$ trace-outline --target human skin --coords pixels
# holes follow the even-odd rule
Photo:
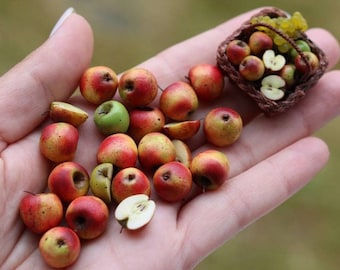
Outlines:
[[[110,269],[192,269],[206,256],[246,227],[285,201],[310,181],[325,165],[329,157],[329,150],[326,143],[311,135],[338,115],[340,110],[340,71],[328,71],[302,101],[285,114],[271,118],[259,116],[259,111],[253,103],[227,84],[226,88],[230,92],[228,101],[221,99],[215,106],[223,104],[237,108],[245,122],[241,140],[227,149],[219,149],[227,153],[231,165],[230,176],[227,185],[222,185],[218,190],[197,195],[190,200],[176,204],[168,204],[157,201],[157,210],[151,223],[139,232],[120,232],[120,225],[111,218],[106,233],[94,242],[84,244],[81,254],[72,269],[94,268]],[[42,113],[47,111],[52,100],[66,100],[90,112],[90,106],[86,106],[81,97],[70,97],[82,73],[90,63],[93,50],[93,40],[91,27],[81,16],[73,14],[68,17],[59,30],[40,47],[7,73],[0,78],[0,142],[1,159],[0,182],[3,188],[0,194],[0,205],[4,206],[0,212],[0,236],[3,243],[0,255],[0,269],[47,269],[38,251],[38,238],[24,228],[16,210],[25,190],[36,193],[46,189],[46,181],[50,168],[49,164],[40,154],[37,146],[41,130],[39,125],[43,120]],[[173,46],[139,65],[152,71],[157,78],[161,78],[160,85],[165,86],[183,77],[191,66],[197,63],[214,63],[217,45],[256,11],[250,11],[195,37]],[[83,130],[75,160],[88,169],[94,168],[96,151],[101,139],[90,120],[82,126]],[[310,29],[307,34],[328,56],[330,63],[329,68],[334,67],[339,58],[339,45],[330,33],[322,29]],[[202,133],[187,143],[194,149],[193,154],[212,147],[203,144],[204,139]],[[197,110],[198,117],[205,115],[210,108]],[[22,181],[22,175],[31,175],[29,179]],[[69,69],[64,68],[67,60]]]

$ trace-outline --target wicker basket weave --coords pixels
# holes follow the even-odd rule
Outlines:
[[[284,112],[293,106],[305,96],[307,90],[316,84],[316,83],[324,73],[328,64],[327,58],[323,51],[316,46],[307,36],[305,33],[299,33],[299,39],[302,39],[308,43],[313,53],[316,54],[319,59],[319,67],[311,72],[308,72],[301,76],[294,85],[285,95],[283,99],[276,101],[270,100],[263,95],[259,89],[260,87],[259,82],[251,82],[244,79],[240,74],[238,70],[238,67],[230,63],[226,54],[226,48],[231,41],[237,39],[247,41],[249,37],[255,30],[256,25],[252,24],[250,18],[238,29],[230,36],[223,41],[219,46],[217,50],[217,65],[221,68],[225,75],[229,78],[230,82],[236,85],[245,92],[257,103],[259,107],[265,114],[269,116]],[[269,9],[264,9],[254,16],[268,16],[272,18],[281,17],[287,17],[287,13],[277,8],[267,8]],[[303,54],[297,46],[294,40],[291,39],[281,32],[279,34],[284,38],[296,49],[299,54]],[[269,25],[264,25],[272,30]]]

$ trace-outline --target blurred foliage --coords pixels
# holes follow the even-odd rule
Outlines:
[[[195,35],[250,9],[262,6],[277,6],[290,12],[301,11],[308,21],[310,27],[324,27],[340,38],[338,15],[340,2],[331,0],[317,1],[253,0],[255,1],[191,0],[184,1],[176,0],[161,1],[101,0],[96,1],[86,0],[79,1],[73,0],[38,0],[34,1],[2,0],[0,4],[0,49],[1,53],[0,75],[5,72],[42,43],[47,37],[55,22],[67,7],[72,6],[89,21],[93,28],[95,39],[95,47],[93,64],[107,65],[120,72],[143,61],[164,49],[176,43]],[[340,261],[338,254],[340,247],[340,217],[339,176],[340,148],[338,136],[340,130],[339,119],[335,119],[316,134],[328,143],[331,153],[331,159],[326,167],[310,184],[284,204],[245,230],[205,259],[195,270],[210,269],[270,269],[281,270],[297,269],[302,270],[339,269]]]

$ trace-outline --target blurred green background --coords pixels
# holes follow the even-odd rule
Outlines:
[[[1,0],[0,5],[0,74],[2,74],[38,46],[45,40],[56,21],[67,7],[72,6],[90,22],[93,28],[95,37],[95,46],[93,64],[108,65],[120,72],[143,61],[171,45],[195,35],[250,9],[266,5],[277,6],[290,12],[301,11],[308,21],[310,26],[319,26],[328,29],[338,38],[340,37],[339,16],[340,1],[329,0],[317,1],[304,0],[296,1],[277,0],[267,1],[262,0],[244,1],[202,0],[166,0],[162,1],[152,0],[139,1],[123,0],[70,1],[56,0],[19,1],[15,0]],[[305,188],[284,204],[245,230],[208,257],[198,266],[195,270],[234,269],[243,270],[247,269],[303,270],[340,269],[340,198],[339,194],[340,152],[339,136],[340,124],[339,119],[335,119],[316,134],[328,142],[331,152],[331,158],[325,169]]]

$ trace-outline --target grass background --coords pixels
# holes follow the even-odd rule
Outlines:
[[[99,0],[95,1],[85,0],[79,1],[73,0],[39,0],[33,1],[1,0],[0,5],[0,74],[2,74],[38,46],[45,40],[56,21],[67,7],[72,6],[90,22],[93,28],[95,37],[95,47],[93,64],[108,65],[115,69],[118,73],[150,57],[169,46],[195,35],[250,9],[266,5],[277,6],[290,12],[301,11],[308,21],[311,27],[318,26],[328,29],[338,38],[340,37],[340,19],[338,13],[340,2],[332,0],[315,1],[257,0],[252,1],[194,0],[166,0],[162,1],[152,0],[138,1],[124,0]],[[340,261],[339,253],[340,247],[340,198],[339,194],[340,150],[339,140],[340,120],[335,119],[316,134],[330,144],[331,158],[325,169],[305,188],[284,204],[245,230],[205,259],[195,270],[238,269],[315,270],[324,269],[331,270],[339,269]]]

